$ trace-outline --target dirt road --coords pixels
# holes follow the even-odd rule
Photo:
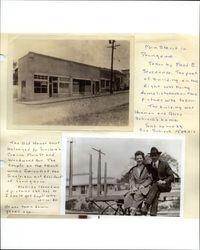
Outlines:
[[[129,93],[122,93],[115,95],[103,96],[92,98],[82,99],[51,103],[46,104],[28,105],[15,101],[13,103],[13,125],[57,125],[61,126],[74,125],[87,125],[110,126],[108,125],[117,126],[124,126],[128,124],[128,111]]]

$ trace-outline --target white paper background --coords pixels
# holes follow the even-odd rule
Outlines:
[[[2,1],[1,12],[1,32],[6,33],[107,33],[180,33],[199,34],[199,2],[152,2],[110,1],[112,2],[101,1],[91,2],[77,1],[73,2],[35,1]],[[2,219],[1,224],[2,233],[1,241],[3,249],[10,248],[27,249],[46,248],[50,249],[85,248],[99,248],[154,249],[199,249],[199,228],[199,219],[161,218],[153,218],[147,217],[143,219],[139,218],[121,217],[110,219],[90,219],[86,220],[70,219],[26,219],[22,220],[16,219]]]

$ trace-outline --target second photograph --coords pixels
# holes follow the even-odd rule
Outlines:
[[[183,138],[168,137],[134,137],[130,135],[130,137],[67,137],[63,139],[64,144],[63,157],[66,161],[62,168],[66,168],[65,207],[65,213],[68,214],[74,213],[78,214],[83,213],[97,215],[116,215],[139,216],[162,216],[177,217],[181,216],[181,189],[183,166]]]

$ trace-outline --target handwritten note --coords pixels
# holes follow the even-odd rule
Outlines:
[[[195,134],[198,126],[198,118],[196,114],[198,113],[198,90],[199,84],[198,79],[198,65],[197,40],[189,38],[185,39],[174,36],[172,40],[171,36],[166,40],[154,38],[153,42],[151,39],[136,42],[135,74],[134,101],[134,130],[141,132],[189,134]]]
[[[40,138],[42,137],[37,138],[33,136],[32,138],[10,139],[6,148],[7,154],[6,166],[4,171],[4,175],[7,181],[5,183],[3,195],[4,205],[3,210],[6,215],[13,214],[20,214],[24,215],[35,214],[59,214],[60,206],[60,183],[62,177],[60,167],[60,150],[61,145],[59,140]]]
[[[185,135],[185,148],[184,152],[185,164],[181,168],[184,173],[184,198],[183,202],[184,212],[184,216],[193,218],[198,217],[199,183],[199,166],[198,162],[199,154],[199,102],[199,78],[198,74],[199,70],[198,51],[198,37],[176,35],[142,35],[136,37],[135,42],[134,90],[133,100],[134,104],[134,131],[144,133],[168,134]]]

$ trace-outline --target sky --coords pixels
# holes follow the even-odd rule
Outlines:
[[[26,39],[13,39],[13,61],[17,61],[21,57],[25,55],[30,51],[43,54],[60,58],[74,61],[91,65],[109,68],[111,67],[111,49],[106,47],[110,46],[108,40],[67,40],[39,39]],[[130,45],[129,41],[117,41],[116,39],[116,44],[120,44],[114,51],[114,69],[120,70],[129,68],[129,62],[130,60],[129,55]]]
[[[97,149],[101,149],[104,154],[106,155],[102,155],[102,177],[104,173],[104,167],[106,161],[108,174],[106,176],[119,178],[130,169],[133,165],[134,161],[130,158],[135,156],[134,155],[137,150],[144,151],[145,155],[150,152],[151,147],[156,146],[160,152],[168,154],[177,160],[179,164],[181,164],[182,156],[182,141],[179,139],[161,139],[131,138],[74,138],[75,143],[73,143],[73,154],[74,174],[81,173],[89,173],[89,154],[92,154],[93,160],[93,176],[97,176],[97,172],[98,152],[92,150],[92,146]]]

